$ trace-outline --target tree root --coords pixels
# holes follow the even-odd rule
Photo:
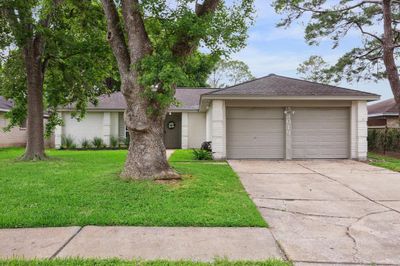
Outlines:
[[[26,153],[20,157],[19,160],[22,161],[43,161],[48,159],[49,158],[45,155],[47,154],[36,154],[38,153],[32,154]]]

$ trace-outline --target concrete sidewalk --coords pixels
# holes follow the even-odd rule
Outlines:
[[[64,258],[69,257],[138,259],[153,260],[158,259],[177,260],[211,261],[217,258],[225,258],[229,260],[264,260],[270,258],[283,258],[281,253],[268,228],[210,228],[188,227],[110,227],[88,226],[84,227],[42,228],[20,229],[0,229],[0,258],[23,257],[27,259],[32,258]]]

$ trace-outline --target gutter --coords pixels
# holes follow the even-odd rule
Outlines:
[[[379,100],[381,96],[373,96],[375,95],[367,96],[272,96],[254,95],[248,96],[250,95],[218,95],[212,94],[214,95],[202,95],[200,99],[210,99],[208,100],[219,99],[232,100],[236,99],[245,100],[364,100],[368,101]]]
[[[395,113],[393,112],[391,113],[379,113],[369,114],[368,117],[373,117],[388,116],[399,116],[399,113]]]

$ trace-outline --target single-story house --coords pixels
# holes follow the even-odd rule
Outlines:
[[[6,132],[3,130],[8,124],[8,120],[5,115],[8,112],[14,107],[12,100],[7,100],[2,96],[0,96],[0,147],[20,147],[25,146],[27,141],[27,137],[26,122],[22,125],[18,127],[18,126],[11,128],[11,130]],[[54,147],[54,138],[50,138],[45,140],[45,145],[48,147]],[[45,114],[44,119],[46,123],[46,116]]]
[[[170,108],[165,123],[165,144],[167,148],[198,148],[203,141],[211,141],[215,159],[297,159],[320,158],[348,158],[364,160],[367,155],[367,101],[379,100],[379,95],[271,74],[270,75],[223,89],[187,88],[177,88],[175,97],[181,102],[180,106]],[[68,135],[79,141],[101,136],[108,145],[111,137],[124,137],[126,133],[123,117],[125,102],[121,93],[100,97],[98,106],[90,105],[85,119],[79,122],[71,117],[71,108],[59,109],[65,125],[56,129],[56,146],[60,148],[62,136]]]
[[[369,105],[368,106],[368,128],[384,128],[388,127],[389,128],[400,128],[399,115],[399,105],[395,102],[394,98],[382,101]]]

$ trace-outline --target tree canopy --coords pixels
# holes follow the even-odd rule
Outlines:
[[[400,19],[400,2],[393,0],[382,0],[366,1],[360,0],[328,1],[298,0],[294,1],[276,0],[273,4],[276,10],[285,16],[277,26],[287,27],[296,21],[306,22],[305,39],[309,45],[318,45],[321,40],[329,38],[333,44],[333,49],[337,48],[346,37],[357,34],[360,38],[360,42],[354,44],[353,48],[340,57],[335,64],[329,65],[321,61],[322,56],[313,56],[301,66],[299,70],[309,72],[306,76],[324,82],[339,82],[343,80],[350,82],[355,81],[388,79],[395,97],[396,101],[400,102],[400,84],[396,61],[399,55],[398,49],[400,45],[400,31],[399,27]],[[306,69],[307,65],[312,67]]]
[[[165,154],[165,147],[163,141],[164,119],[168,109],[175,101],[174,96],[177,85],[199,83],[197,77],[205,81],[214,64],[221,58],[239,50],[246,45],[247,31],[253,21],[254,15],[253,0],[237,0],[233,1],[205,0],[201,2],[194,0],[142,0],[123,0],[119,1],[109,0],[102,0],[103,7],[107,20],[108,31],[107,36],[117,62],[121,81],[121,90],[127,103],[124,118],[131,138],[130,145],[127,159],[122,176],[129,179],[144,178],[174,178],[178,175],[169,167]]]
[[[208,81],[209,85],[214,88],[223,88],[229,86],[235,85],[239,83],[254,79],[254,77],[249,68],[244,62],[236,60],[227,60],[221,59],[215,66],[213,70],[209,76]]]
[[[98,95],[118,89],[115,82],[106,82],[117,77],[116,72],[115,61],[105,38],[105,22],[100,3],[89,1],[67,0],[0,0],[0,32],[1,36],[0,47],[2,53],[0,64],[0,94],[14,101],[15,107],[7,115],[10,120],[9,128],[22,123],[27,117],[27,74],[25,70],[26,65],[23,52],[29,41],[43,39],[43,53],[41,57],[43,77],[43,95],[45,108],[50,116],[46,132],[50,134],[55,125],[61,123],[56,111],[58,106],[75,102],[77,108],[76,115],[82,118],[88,101],[95,102]]]

